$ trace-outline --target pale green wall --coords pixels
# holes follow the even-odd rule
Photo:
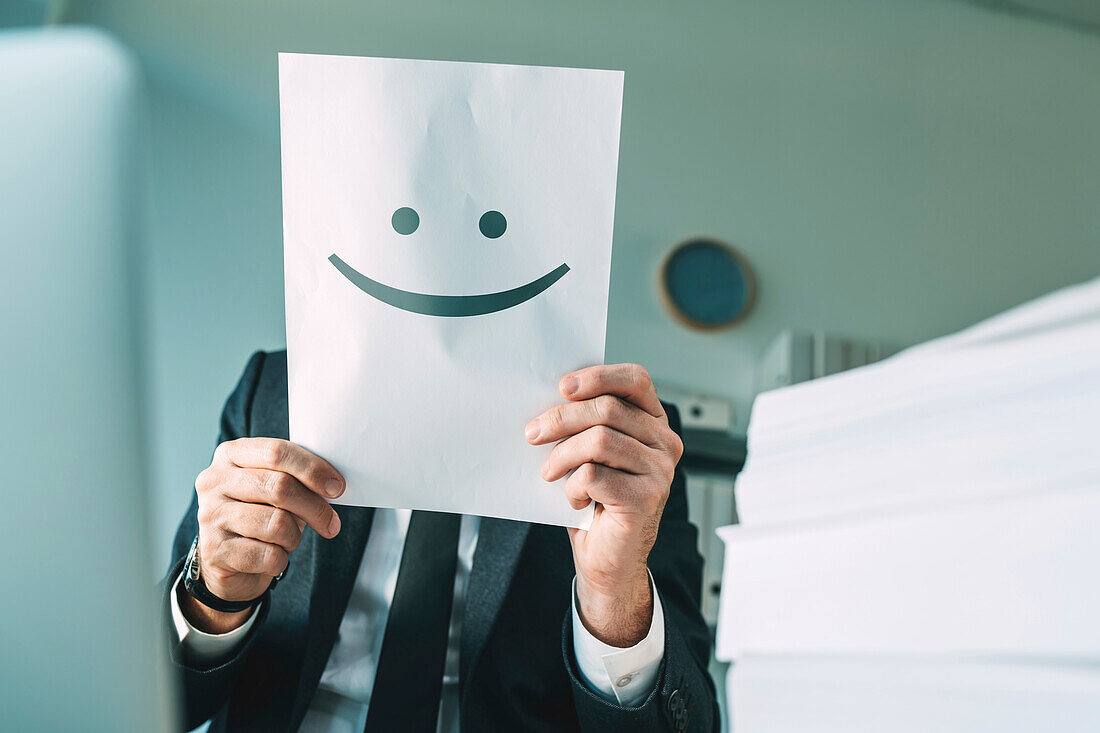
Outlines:
[[[153,90],[153,167],[149,184],[153,353],[162,531],[172,525],[212,447],[219,406],[251,349],[283,344],[275,53],[286,50],[600,67],[627,70],[607,358],[645,362],[659,378],[736,398],[743,421],[752,393],[755,363],[767,342],[784,326],[811,327],[904,345],[948,332],[1044,291],[1100,273],[1100,38],[947,0],[778,0],[707,2],[474,0],[452,3],[419,0],[314,2],[202,0],[103,0],[75,4],[73,14],[116,30],[145,60]],[[655,269],[671,244],[693,233],[717,234],[742,248],[761,281],[758,305],[750,320],[717,336],[686,333],[661,310],[654,289]]]

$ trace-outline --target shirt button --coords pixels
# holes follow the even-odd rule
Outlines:
[[[635,674],[628,674],[619,677],[616,681],[616,686],[620,687],[624,687],[628,685],[634,678]]]

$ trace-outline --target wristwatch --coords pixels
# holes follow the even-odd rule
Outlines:
[[[221,598],[212,593],[206,586],[201,574],[201,570],[199,554],[199,538],[197,534],[186,557],[183,569],[183,586],[188,593],[202,604],[217,611],[227,613],[237,613],[251,608],[258,604],[276,585],[285,575],[286,569],[273,579],[265,592],[258,597],[247,601],[229,601]]]

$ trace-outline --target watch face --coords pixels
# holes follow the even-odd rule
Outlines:
[[[199,576],[198,537],[196,536],[188,555],[185,565],[185,584],[188,585],[192,584],[198,580]]]

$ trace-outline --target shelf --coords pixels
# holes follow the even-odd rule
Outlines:
[[[696,470],[735,474],[741,470],[746,457],[746,443],[743,437],[715,430],[689,429],[683,429],[683,438],[685,449],[682,465],[686,470]]]

